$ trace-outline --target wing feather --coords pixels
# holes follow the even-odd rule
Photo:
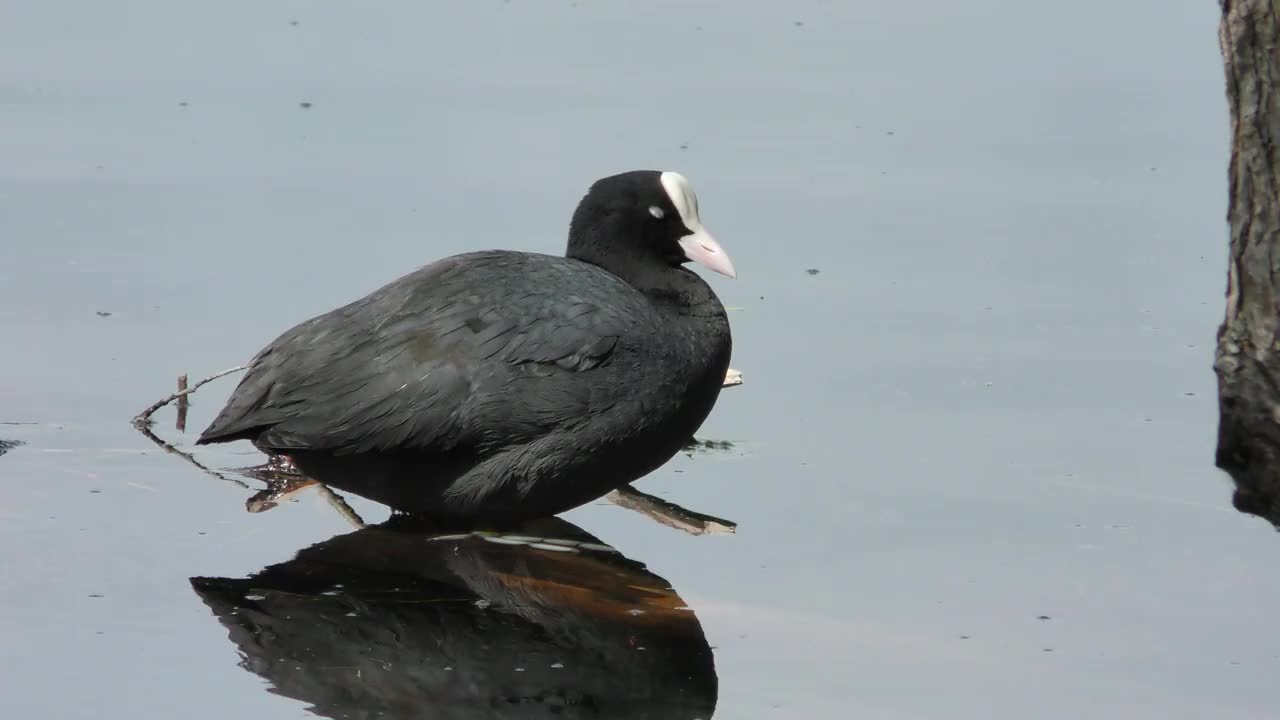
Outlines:
[[[531,439],[581,415],[591,394],[566,378],[607,364],[630,326],[645,316],[638,292],[632,302],[618,302],[617,286],[630,287],[593,266],[527,253],[475,253],[446,259],[408,275],[365,298],[293,327],[258,354],[224,409],[197,442],[214,442],[250,436],[264,446],[282,449],[319,449],[341,452],[484,450],[495,443]],[[557,297],[565,274],[585,273],[597,291]],[[546,276],[544,287],[531,290],[516,279]]]

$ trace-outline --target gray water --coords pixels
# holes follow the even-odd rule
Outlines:
[[[1227,122],[1213,2],[741,2],[209,3],[48,1],[7,3],[0,15],[0,437],[22,443],[0,456],[0,716],[49,718],[308,717],[307,706],[241,666],[236,644],[189,584],[189,577],[244,578],[351,528],[311,490],[262,515],[244,511],[249,490],[212,478],[139,436],[128,419],[190,372],[193,379],[242,362],[279,332],[440,256],[489,246],[560,252],[571,207],[594,178],[631,168],[679,169],[697,187],[704,220],[736,261],[739,280],[711,279],[731,313],[743,387],[727,390],[698,436],[734,446],[677,458],[639,484],[643,490],[740,524],[735,535],[694,537],[602,501],[565,517],[667,581],[695,613],[714,655],[717,718],[1272,718],[1278,649],[1269,611],[1280,604],[1275,530],[1230,508],[1230,482],[1211,466],[1216,418],[1211,350],[1225,286]],[[187,435],[161,410],[156,432],[186,450],[234,385],[226,378],[196,394]],[[195,451],[213,469],[252,465],[261,459],[245,444]],[[386,511],[348,498],[373,523]]]

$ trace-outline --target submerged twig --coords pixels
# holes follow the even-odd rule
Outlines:
[[[736,522],[688,510],[678,505],[640,491],[628,485],[607,494],[606,499],[620,507],[635,511],[647,516],[661,524],[696,535],[710,535],[731,534],[736,532]]]
[[[241,365],[221,371],[203,379],[188,387],[188,376],[184,374],[178,377],[178,391],[154,403],[133,418],[133,425],[146,437],[166,451],[181,457],[208,475],[233,483],[245,489],[253,490],[250,485],[212,470],[195,459],[193,455],[181,450],[158,437],[150,428],[151,416],[161,408],[177,400],[177,430],[184,432],[189,396],[205,384],[228,375],[245,370],[247,366]],[[316,482],[317,490],[341,516],[357,528],[366,527],[363,519],[348,505],[344,499],[322,484]]]
[[[154,443],[167,452],[177,455],[207,474],[218,479],[235,484],[242,488],[252,490],[250,485],[234,478],[228,477],[207,467],[194,458],[192,454],[186,452],[163,440],[154,434],[145,422],[135,422],[136,429]]]
[[[133,423],[140,429],[144,426],[149,424],[152,415],[161,408],[178,399],[188,396],[207,383],[233,373],[245,370],[248,366],[242,365],[224,370],[199,381],[187,389],[180,390],[154,403],[133,418]]]
[[[221,377],[244,370],[248,366],[236,366],[222,371],[199,381],[190,387],[186,387],[186,375],[179,376],[178,391],[154,403],[133,418],[132,423],[138,431],[166,452],[177,455],[207,474],[218,479],[235,484],[245,489],[253,489],[248,484],[213,470],[196,460],[192,454],[184,451],[158,437],[150,428],[152,415],[161,408],[179,399],[184,400],[202,386]],[[185,423],[185,407],[179,405],[179,430]]]

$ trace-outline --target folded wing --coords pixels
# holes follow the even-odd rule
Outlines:
[[[616,288],[595,298],[591,288],[621,282],[591,268],[544,262],[544,256],[515,253],[473,253],[443,260],[395,281],[382,291],[292,328],[258,354],[221,413],[197,441],[203,443],[249,438],[268,448],[324,450],[341,453],[401,451],[487,453],[502,445],[532,439],[579,417],[605,390],[591,383],[565,382],[570,376],[608,364],[635,308],[617,302]],[[588,272],[594,283],[563,284],[558,273]],[[529,290],[530,284],[513,280],[545,275],[545,290]],[[575,296],[557,295],[553,288],[575,286]]]

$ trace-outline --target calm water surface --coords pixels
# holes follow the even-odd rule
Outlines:
[[[0,11],[0,441],[19,441],[0,460],[0,716],[98,718],[353,717],[389,697],[416,712],[449,713],[438,648],[472,662],[468,688],[522,697],[537,680],[509,689],[517,663],[558,657],[619,671],[572,676],[603,695],[647,687],[671,702],[644,715],[635,703],[597,710],[649,717],[790,718],[1274,718],[1278,540],[1269,525],[1231,510],[1229,481],[1210,466],[1216,422],[1211,342],[1222,308],[1227,131],[1214,2],[745,2],[214,3],[25,1]],[[641,483],[642,490],[739,523],[736,535],[694,537],[604,502],[566,514],[572,528],[620,551],[549,568],[465,540],[452,564],[393,545],[353,587],[323,573],[379,559],[380,528],[358,534],[312,490],[264,514],[245,512],[249,490],[210,477],[146,442],[127,421],[186,372],[198,377],[242,362],[279,332],[444,254],[496,246],[560,252],[572,207],[593,178],[636,167],[680,169],[698,188],[705,221],[734,257],[740,280],[711,279],[732,313],[742,387],[727,391],[700,435],[734,447],[677,458]],[[581,614],[583,596],[609,609],[607,571],[693,614],[652,641],[669,663],[618,655],[626,617]],[[489,612],[395,614],[378,592],[412,586]],[[198,459],[220,470],[259,462],[247,445],[199,450]],[[203,428],[231,389],[227,379],[196,395],[190,431]],[[414,644],[438,628],[478,628],[475,643]],[[257,655],[240,622],[273,629],[274,651]],[[379,677],[360,684],[319,670],[345,663]],[[326,584],[296,585],[305,562],[319,562]],[[156,430],[187,448],[166,409]],[[370,523],[387,517],[378,507],[352,500]],[[421,674],[413,686],[374,659]],[[352,602],[369,611],[344,626]],[[252,620],[228,613],[255,602]]]

